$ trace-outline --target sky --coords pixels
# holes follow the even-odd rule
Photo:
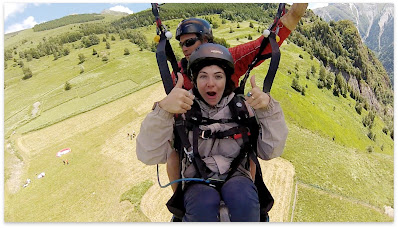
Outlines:
[[[139,11],[147,9],[151,7],[150,3],[78,3],[32,3],[22,2],[18,3],[3,3],[4,12],[3,10],[4,16],[3,18],[4,22],[4,34],[30,28],[37,24],[56,19],[73,14],[96,13],[100,13],[106,9],[112,9],[110,10],[125,12],[130,14],[139,12]]]
[[[100,13],[106,9],[112,9],[110,10],[125,12],[130,14],[139,12],[139,11],[151,8],[150,2],[146,3],[143,1],[139,1],[142,3],[129,3],[121,1],[120,3],[79,3],[79,1],[66,3],[50,3],[42,2],[35,0],[39,3],[19,2],[18,3],[12,2],[7,2],[3,4],[4,34],[31,28],[35,25],[38,24],[56,19],[73,14],[96,13]],[[327,3],[310,3],[309,8],[312,9],[319,7],[327,6]],[[200,1],[192,1],[196,3]]]

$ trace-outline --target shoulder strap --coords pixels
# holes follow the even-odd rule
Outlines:
[[[239,87],[234,90],[238,94],[243,94],[246,82],[249,76],[252,69],[262,60],[267,59],[271,57],[271,61],[266,77],[264,81],[263,90],[265,93],[270,92],[275,75],[279,65],[280,57],[280,52],[278,43],[276,41],[276,36],[279,31],[279,27],[276,27],[279,21],[280,17],[284,14],[285,10],[285,3],[280,3],[279,5],[277,14],[275,16],[273,24],[272,23],[268,30],[272,33],[267,37],[264,37],[260,46],[258,54],[254,58],[251,64],[249,65],[244,77],[241,81]],[[271,48],[272,50],[271,54],[262,54],[268,44],[271,44]]]
[[[176,58],[169,41],[167,37],[166,38],[166,33],[170,33],[167,29],[162,23],[160,19],[159,12],[159,7],[157,3],[152,3],[152,12],[155,17],[157,28],[157,34],[160,38],[157,46],[156,57],[163,84],[165,89],[166,94],[170,93],[174,86],[168,65],[168,61],[170,62],[174,73],[177,77],[177,72],[179,72],[178,64]]]
[[[231,100],[235,102],[230,102],[229,106],[233,115],[233,118],[238,119],[242,123],[249,129],[250,135],[246,134],[242,134],[244,143],[239,154],[232,162],[227,178],[228,179],[233,175],[239,166],[245,158],[249,158],[256,164],[255,184],[257,188],[259,198],[260,206],[260,221],[266,221],[267,215],[268,217],[268,212],[272,207],[274,203],[274,199],[265,184],[262,175],[261,167],[258,160],[257,155],[257,143],[260,127],[255,117],[252,117],[245,119],[246,115],[244,112],[247,112],[247,117],[249,116],[247,109],[245,104],[244,107],[246,108],[238,107],[241,105],[236,105],[237,102],[244,102],[244,98],[240,96],[235,96],[233,100]]]

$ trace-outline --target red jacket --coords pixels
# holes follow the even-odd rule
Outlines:
[[[234,60],[235,67],[235,71],[231,78],[235,83],[237,87],[239,83],[239,78],[247,72],[248,66],[253,60],[259,51],[259,48],[264,37],[260,36],[259,38],[253,41],[236,46],[228,49],[233,57],[235,61]],[[283,42],[289,35],[292,32],[287,28],[279,21],[279,25],[280,29],[278,34],[280,38],[278,45],[280,46]],[[187,75],[183,73],[183,68],[180,61],[178,64],[184,77],[184,88],[188,90],[192,89],[192,85],[191,81]],[[271,53],[271,46],[268,44],[262,54],[264,55],[270,53]],[[174,72],[172,72],[172,77],[174,86],[176,82]],[[264,60],[259,62],[256,66],[260,65]]]

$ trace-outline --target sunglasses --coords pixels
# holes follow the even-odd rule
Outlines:
[[[188,39],[181,43],[180,41],[180,47],[182,48],[184,46],[189,47],[194,45],[199,39],[198,37],[194,37],[196,38],[192,38]]]

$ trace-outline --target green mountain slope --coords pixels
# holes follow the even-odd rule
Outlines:
[[[63,44],[63,48],[69,48],[69,54],[60,56],[44,55],[37,59],[20,58],[19,52],[44,44],[43,37],[48,41],[69,32],[79,32],[82,27],[96,23],[89,22],[84,25],[69,25],[46,31],[36,32],[26,30],[5,39],[5,50],[11,50],[12,58],[6,60],[4,100],[5,163],[5,222],[43,221],[47,222],[148,221],[139,210],[139,200],[145,190],[133,191],[140,184],[144,189],[156,182],[156,172],[152,166],[146,166],[136,160],[135,151],[135,141],[126,141],[126,132],[138,131],[141,121],[149,111],[152,103],[164,96],[155,57],[151,44],[156,31],[154,24],[120,32],[98,33],[99,43],[85,48],[81,40]],[[372,110],[362,108],[360,114],[355,109],[357,102],[353,97],[333,94],[334,83],[330,89],[318,86],[321,61],[288,39],[281,47],[281,63],[270,94],[281,103],[289,129],[289,137],[283,157],[294,165],[296,173],[295,178],[298,188],[298,195],[292,221],[357,221],[393,221],[383,213],[386,206],[393,207],[394,199],[393,139],[386,120],[376,113],[371,125],[365,127],[363,122]],[[249,19],[240,21],[227,20],[219,15],[206,15],[207,19],[218,25],[214,30],[214,36],[224,38],[231,47],[248,41],[249,34],[255,39],[260,36],[260,30],[265,24]],[[252,71],[252,75],[256,75],[257,84],[261,84],[268,68],[269,60]],[[63,166],[62,159],[55,157],[56,152],[65,147],[71,147],[73,152],[65,157],[70,161],[70,166]],[[32,77],[25,80],[19,61],[31,69]],[[181,19],[177,18],[163,22],[173,30]],[[305,92],[299,92],[291,86],[294,78]],[[173,39],[171,43],[176,54],[181,56],[177,41]],[[22,189],[25,178],[32,178],[32,185]],[[46,177],[38,180],[35,174],[46,171]],[[138,42],[134,44],[134,38],[146,40],[146,46]],[[85,55],[83,63],[78,55]],[[64,89],[68,82],[70,90]],[[117,19],[108,21],[118,23]],[[130,199],[129,203],[123,199]]]
[[[314,12],[326,21],[335,20],[333,21],[345,20],[349,20],[353,22],[357,28],[364,42],[370,49],[374,51],[385,68],[392,82],[394,78],[394,56],[392,47],[394,42],[394,5],[390,3],[333,3],[325,7],[314,9]]]

